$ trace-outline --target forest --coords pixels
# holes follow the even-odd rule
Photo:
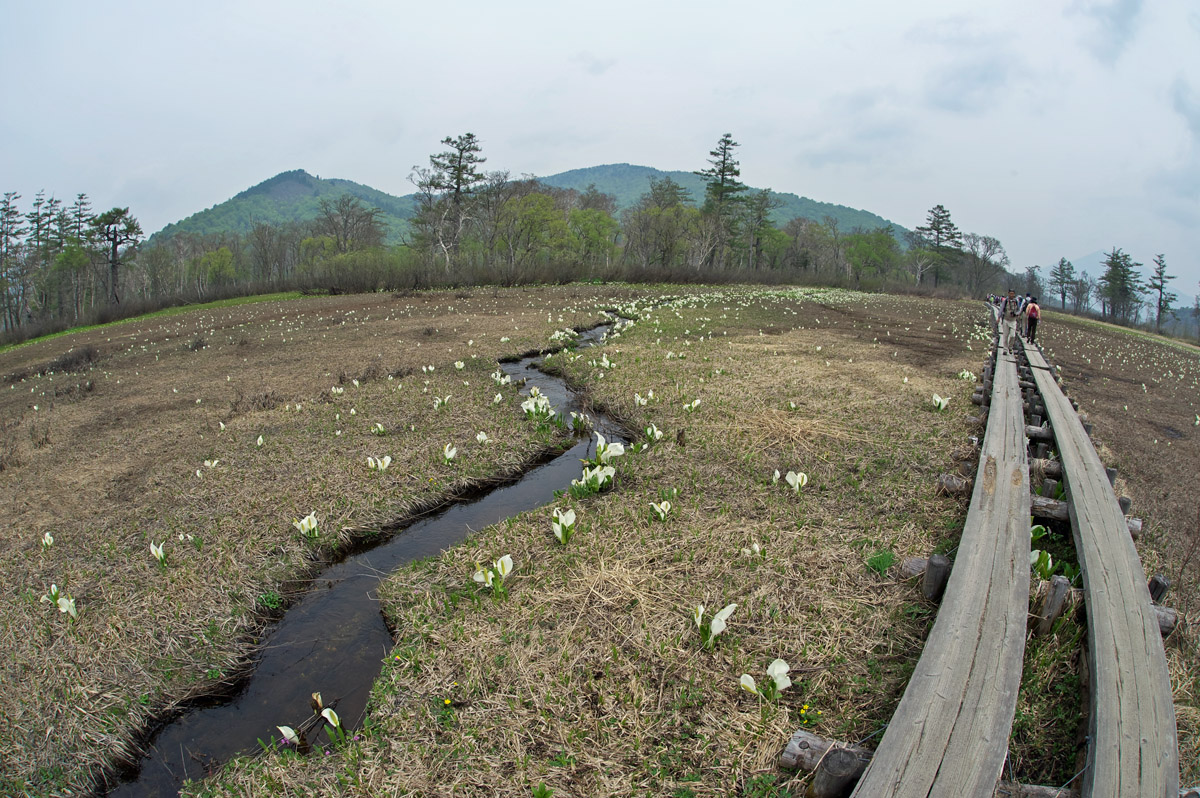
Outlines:
[[[343,292],[414,289],[443,286],[612,281],[796,283],[979,297],[1011,287],[1043,297],[1042,305],[1182,334],[1193,331],[1200,308],[1175,309],[1165,257],[1159,254],[1148,280],[1128,255],[1117,248],[1106,254],[1102,275],[1079,272],[1065,258],[1045,270],[1035,265],[1014,273],[1002,243],[991,235],[960,231],[945,206],[936,205],[916,230],[900,231],[888,224],[848,227],[836,213],[776,221],[783,201],[772,192],[743,184],[733,135],[723,134],[696,175],[702,196],[667,175],[649,177],[647,190],[631,202],[595,187],[560,188],[534,178],[486,169],[481,143],[472,132],[442,139],[443,149],[409,175],[417,193],[403,200],[348,181],[314,181],[303,172],[277,175],[275,189],[290,190],[281,182],[298,173],[321,188],[296,202],[302,218],[285,218],[264,196],[242,197],[242,217],[204,226],[171,225],[148,240],[129,207],[94,213],[86,193],[68,203],[39,192],[24,211],[16,191],[0,198],[0,293],[3,340],[15,341],[83,324],[117,319],[169,305],[274,291]]]

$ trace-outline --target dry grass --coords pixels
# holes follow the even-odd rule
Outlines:
[[[802,328],[759,339],[758,326],[786,311],[823,312],[792,298],[730,293],[656,312],[604,347],[615,368],[592,367],[593,353],[551,361],[634,429],[652,421],[667,434],[648,451],[622,457],[613,493],[558,503],[579,513],[577,537],[565,548],[551,538],[548,508],[488,529],[440,558],[401,570],[388,579],[382,594],[399,643],[374,692],[366,738],[335,763],[283,758],[242,761],[206,794],[246,795],[304,789],[327,795],[350,783],[361,794],[479,794],[524,796],[543,782],[558,795],[723,795],[790,786],[774,767],[781,745],[810,712],[824,732],[846,739],[868,737],[889,716],[905,683],[931,613],[909,586],[876,576],[864,563],[877,550],[921,555],[954,533],[962,505],[933,497],[933,483],[966,433],[961,414],[931,412],[930,393],[951,394],[961,412],[970,386],[954,375],[980,358],[949,333],[946,348],[955,351],[933,373],[916,367],[846,324],[828,319],[819,333]],[[756,675],[777,655],[791,663],[795,684],[777,704],[764,702],[738,688],[740,673]],[[497,601],[470,582],[474,564],[508,553],[517,563],[508,601]],[[714,611],[730,601],[739,605],[713,651],[704,650],[690,612],[699,602]],[[776,468],[805,470],[811,481],[799,496],[770,478]],[[667,521],[653,520],[649,505],[667,490],[677,490]],[[652,390],[656,399],[641,408],[632,399]],[[755,542],[762,547],[762,558],[741,553]],[[702,403],[690,414],[682,406],[698,398]]]
[[[935,477],[970,456],[969,387],[956,373],[981,368],[985,349],[972,334],[983,309],[971,304],[826,292],[688,290],[659,310],[661,290],[573,286],[547,289],[311,299],[235,307],[107,327],[0,354],[0,373],[29,375],[1,394],[0,491],[11,522],[0,535],[0,577],[11,587],[0,610],[1,679],[11,700],[0,706],[2,791],[51,795],[76,790],[131,745],[147,720],[180,700],[236,676],[269,609],[263,599],[298,586],[329,551],[470,487],[513,473],[556,441],[539,438],[515,410],[512,388],[493,406],[495,359],[545,347],[554,328],[593,324],[600,308],[621,306],[642,320],[601,349],[549,362],[634,434],[651,421],[667,434],[650,450],[621,457],[613,492],[558,502],[579,514],[577,537],[565,548],[553,540],[548,507],[480,531],[463,545],[392,574],[380,591],[397,643],[375,689],[362,739],[329,757],[245,757],[191,795],[526,795],[543,782],[557,795],[780,795],[803,781],[775,770],[776,757],[791,732],[812,716],[819,732],[856,742],[880,730],[898,700],[934,612],[911,585],[876,575],[865,561],[880,550],[906,557],[954,547],[965,510],[963,500],[934,496]],[[1171,647],[1184,762],[1197,740],[1194,657]],[[794,686],[777,702],[764,702],[737,687],[742,672],[764,681],[764,668],[777,655],[791,663]],[[476,564],[508,553],[517,563],[507,600],[497,601],[470,580]],[[732,601],[739,605],[713,651],[704,650],[690,613],[698,602],[712,612]],[[91,372],[65,376],[45,367],[67,351],[84,345],[100,353]],[[81,614],[76,624],[37,599],[53,581],[76,598]],[[798,496],[770,478],[775,469],[805,471],[810,481]],[[300,539],[290,521],[313,510],[321,520],[319,541]],[[649,505],[672,489],[673,510],[663,523],[653,518]],[[147,545],[166,540],[169,567],[159,571]],[[383,475],[366,471],[366,456],[396,458]],[[950,412],[932,412],[933,392],[952,397]],[[452,468],[441,462],[445,442],[460,449]],[[431,399],[450,394],[448,407],[434,413]],[[48,552],[37,543],[46,530],[56,538]],[[1062,670],[1050,657],[1040,680]],[[616,367],[589,365],[604,353]],[[741,553],[757,542],[761,558]]]
[[[0,576],[9,587],[0,616],[1,678],[11,699],[0,710],[1,792],[47,794],[82,788],[106,765],[125,756],[150,718],[194,694],[212,691],[238,674],[271,604],[344,539],[342,529],[382,526],[420,505],[514,472],[552,442],[538,439],[513,404],[514,389],[502,389],[509,401],[491,404],[497,388],[488,376],[499,356],[542,346],[559,323],[546,321],[544,297],[518,292],[453,301],[453,324],[426,337],[423,329],[449,319],[446,294],[397,300],[389,296],[275,302],[116,325],[5,352],[3,371],[33,373],[0,395],[7,442],[0,492],[6,511]],[[100,368],[69,376],[42,367],[83,346],[101,350]],[[579,300],[571,324],[598,319],[593,295],[571,289],[547,292],[558,306]],[[77,623],[38,599],[53,583],[77,602]],[[302,540],[290,522],[313,511],[321,521],[318,541]],[[377,376],[335,398],[331,390],[342,373]],[[364,458],[387,454],[396,459],[385,474],[368,472]],[[170,567],[160,571],[150,554],[149,543],[164,543]],[[443,444],[456,443],[460,453],[452,468],[441,464]],[[63,395],[61,388],[92,380],[96,390]],[[444,411],[432,412],[433,395],[453,397]],[[494,443],[480,446],[473,436],[482,428]],[[185,346],[202,334],[208,342],[202,350]],[[48,551],[39,542],[46,531],[55,538]],[[386,428],[382,437],[369,433],[376,421]],[[413,375],[388,381],[387,372]]]

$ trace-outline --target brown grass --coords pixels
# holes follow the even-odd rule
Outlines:
[[[552,442],[537,439],[509,400],[493,406],[495,359],[545,347],[553,329],[593,324],[600,308],[621,307],[642,320],[597,351],[551,363],[634,432],[653,421],[667,434],[653,449],[621,458],[613,492],[557,504],[579,513],[577,538],[564,548],[550,536],[550,507],[480,531],[465,544],[391,575],[380,592],[398,644],[376,685],[362,739],[332,757],[244,757],[192,795],[527,795],[542,782],[560,795],[778,795],[804,780],[776,771],[775,760],[789,734],[810,716],[821,733],[855,743],[878,731],[898,700],[934,611],[910,585],[877,576],[864,562],[885,549],[901,558],[954,547],[965,500],[934,496],[935,477],[970,457],[970,386],[957,373],[982,367],[985,347],[972,333],[983,309],[971,304],[842,293],[694,289],[652,312],[661,290],[570,286],[479,293],[333,297],[245,306],[112,326],[0,354],[0,374],[34,373],[73,347],[92,345],[105,353],[90,373],[28,376],[0,395],[0,492],[11,521],[0,535],[0,576],[11,587],[0,610],[0,677],[11,700],[0,705],[0,785],[10,793],[59,794],[84,787],[99,768],[128,750],[139,729],[164,708],[234,678],[266,616],[261,596],[303,579],[315,562],[360,533],[392,525],[436,501],[515,472]],[[1195,659],[1170,646],[1184,762],[1197,740]],[[737,687],[742,672],[758,678],[776,655],[790,662],[795,685],[776,703],[763,702]],[[505,602],[477,589],[470,572],[507,552],[517,563]],[[700,602],[711,613],[730,601],[740,604],[712,652],[702,647],[690,612]],[[81,618],[75,624],[37,599],[53,581],[77,599]],[[804,470],[811,480],[799,496],[770,479],[774,470]],[[300,540],[290,521],[313,510],[321,520],[319,542]],[[649,504],[675,489],[667,521],[652,520]],[[166,541],[170,566],[161,572],[148,553],[149,542]],[[364,458],[388,453],[396,460],[383,475],[366,471]],[[929,396],[951,395],[951,411],[933,413]],[[440,461],[447,441],[460,448],[453,468]],[[450,394],[450,405],[434,413],[431,398]],[[617,366],[588,366],[602,350]],[[656,399],[642,408],[633,398],[652,389]],[[56,538],[48,552],[37,542],[46,530]],[[741,553],[757,542],[762,558]]]

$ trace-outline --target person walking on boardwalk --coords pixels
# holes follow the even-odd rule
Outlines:
[[[1001,353],[1011,353],[1012,339],[1016,332],[1016,326],[1020,311],[1020,304],[1014,289],[1009,289],[1007,297],[1002,301],[1000,309],[1001,329]]]
[[[1040,317],[1040,308],[1037,297],[1032,297],[1030,301],[1025,308],[1025,313],[1027,321],[1027,327],[1026,340],[1031,344],[1035,343],[1036,331]]]

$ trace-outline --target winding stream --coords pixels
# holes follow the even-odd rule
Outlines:
[[[525,473],[515,482],[496,489],[479,498],[452,505],[409,526],[374,547],[329,566],[314,578],[308,590],[263,637],[254,671],[235,695],[214,705],[195,705],[155,733],[134,772],[107,793],[110,798],[176,796],[185,779],[200,779],[231,758],[258,750],[259,741],[279,737],[278,724],[298,725],[311,716],[310,694],[320,690],[327,706],[333,706],[348,729],[361,723],[372,684],[393,644],[375,596],[377,585],[387,574],[407,562],[435,555],[467,538],[470,532],[548,503],[580,473],[580,461],[590,456],[595,436],[588,436],[554,459]],[[561,380],[538,371],[541,356],[500,365],[516,381],[526,379],[525,393],[535,384],[561,416],[582,411],[579,400]],[[612,420],[590,413],[596,430],[613,440],[623,435]],[[574,344],[579,348],[602,342],[611,324],[583,333]]]

